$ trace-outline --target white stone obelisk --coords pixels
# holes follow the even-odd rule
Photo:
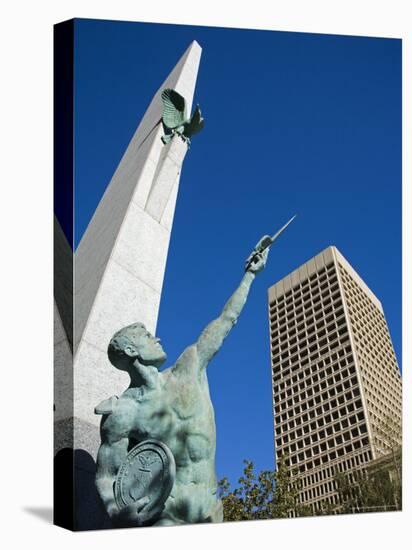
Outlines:
[[[75,253],[74,263],[73,359],[71,365],[67,358],[71,353],[63,336],[60,311],[56,315],[56,332],[59,336],[55,353],[55,376],[57,385],[63,386],[55,394],[55,420],[59,427],[55,451],[73,436],[73,449],[85,451],[94,461],[100,444],[99,427],[101,417],[94,414],[94,407],[104,399],[123,392],[128,385],[128,377],[110,364],[107,357],[108,342],[117,330],[134,322],[143,322],[151,333],[155,332],[181,169],[188,145],[177,135],[166,145],[160,140],[163,133],[161,121],[163,109],[161,94],[165,88],[173,88],[186,99],[187,113],[191,110],[201,52],[200,46],[194,40],[153,98],[126,150],[102,198]],[[73,394],[73,404],[59,397],[66,389],[66,395]],[[58,358],[60,350],[64,350],[64,357]],[[71,367],[73,376],[65,376]]]
[[[94,407],[102,400],[125,390],[128,382],[127,375],[112,367],[107,358],[107,346],[114,333],[121,328],[136,321],[143,322],[151,333],[155,331],[181,169],[188,145],[177,136],[166,146],[161,140],[163,129],[160,123],[163,109],[161,94],[165,88],[173,88],[186,98],[187,112],[191,110],[201,51],[200,46],[194,41],[156,94],[131,141],[75,253],[74,314],[74,389],[75,447],[87,450],[94,458],[99,442],[98,428],[101,418],[94,414]],[[90,437],[92,430],[97,438]]]

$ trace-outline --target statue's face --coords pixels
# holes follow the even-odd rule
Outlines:
[[[158,368],[163,364],[166,359],[166,355],[160,343],[160,339],[151,335],[142,323],[136,323],[126,327],[114,335],[115,345],[122,353],[114,352],[110,352],[110,345],[108,351],[109,355],[109,359],[117,369],[128,371],[135,360],[138,359],[141,364],[154,366]]]
[[[139,360],[142,364],[155,366],[158,368],[163,364],[167,357],[160,343],[160,339],[151,335],[144,327],[134,341],[135,346]]]

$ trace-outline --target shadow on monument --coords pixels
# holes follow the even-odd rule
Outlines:
[[[91,530],[113,528],[110,520],[99,498],[95,485],[96,463],[88,452],[79,449],[75,450],[68,448],[64,448],[57,453],[54,459],[54,524],[73,531]]]

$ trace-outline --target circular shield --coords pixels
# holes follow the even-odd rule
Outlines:
[[[174,484],[176,470],[174,457],[168,446],[158,440],[146,440],[136,445],[129,453],[119,469],[116,477],[114,490],[116,502],[119,509],[136,503],[137,507],[143,506],[140,514],[142,522],[146,524],[155,519],[161,512]]]

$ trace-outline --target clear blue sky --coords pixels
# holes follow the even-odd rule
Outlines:
[[[298,217],[272,250],[266,269],[256,281],[240,320],[209,368],[209,381],[216,414],[217,432],[217,474],[235,481],[241,472],[243,458],[254,459],[257,469],[274,468],[274,455],[267,305],[267,288],[328,245],[335,244],[383,303],[399,362],[401,358],[401,40],[152,24],[77,20],[75,30],[75,106],[76,244],[80,239],[123,153],[154,93],[194,38],[203,48],[195,98],[206,118],[205,130],[196,136],[184,162],[157,327],[171,365],[185,347],[194,341],[207,323],[217,315],[241,279],[244,260],[262,234],[272,233],[296,212]]]

